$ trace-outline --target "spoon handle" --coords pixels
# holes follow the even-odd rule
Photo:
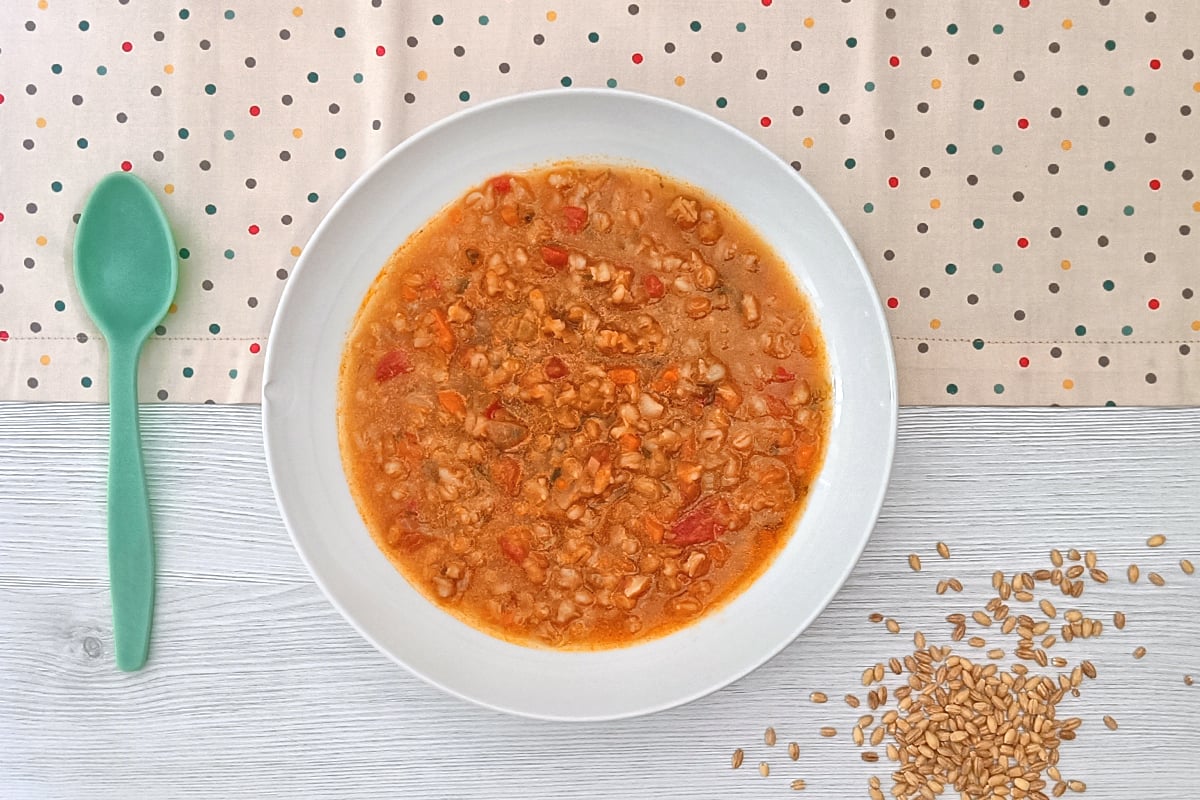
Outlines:
[[[154,602],[154,545],[140,442],[137,400],[137,365],[142,342],[110,342],[110,440],[107,513],[110,589],[113,612],[116,661],[120,670],[133,671],[142,668],[147,658]]]

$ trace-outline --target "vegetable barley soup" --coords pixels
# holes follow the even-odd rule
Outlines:
[[[339,389],[339,430],[345,471],[368,529],[401,573],[428,598],[470,625],[515,643],[571,649],[611,648],[659,636],[694,621],[741,591],[761,574],[782,547],[822,464],[831,415],[830,373],[815,316],[781,261],[751,227],[711,196],[648,170],[566,162],[543,170],[494,176],[443,210],[390,257],[359,312],[344,352]]]

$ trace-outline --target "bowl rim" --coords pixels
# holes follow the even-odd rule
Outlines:
[[[852,556],[841,573],[805,615],[798,616],[789,633],[740,669],[685,695],[671,696],[656,703],[614,713],[578,715],[535,712],[493,701],[461,691],[407,662],[381,643],[347,608],[326,583],[300,536],[283,498],[277,467],[274,463],[272,441],[277,436],[270,411],[274,405],[268,393],[273,374],[279,371],[277,349],[268,345],[263,371],[261,399],[263,443],[268,474],[279,512],[294,548],[314,581],[331,604],[362,638],[412,675],[450,695],[487,709],[532,719],[567,722],[591,722],[626,719],[652,714],[691,703],[730,685],[767,663],[797,639],[829,605],[853,572],[873,535],[890,483],[896,448],[898,420],[898,385],[894,350],[880,296],[864,260],[840,219],[807,180],[762,143],[727,122],[692,107],[663,98],[629,90],[581,87],[536,90],[504,96],[452,113],[406,137],[359,175],[332,205],[314,229],[292,269],[292,279],[284,286],[272,320],[268,341],[277,341],[288,301],[297,291],[297,277],[316,267],[308,267],[311,245],[339,220],[341,210],[380,173],[412,147],[474,117],[489,114],[506,107],[564,97],[594,96],[608,99],[618,96],[682,114],[699,124],[715,126],[777,164],[824,213],[823,223],[830,225],[853,259],[875,313],[871,321],[881,327],[886,365],[886,428],[889,434],[883,450],[881,479],[867,506],[871,523],[852,549]],[[791,537],[805,513],[803,509],[792,523]],[[762,579],[772,568],[770,564],[757,581]],[[700,619],[678,630],[694,627]],[[738,598],[728,598],[726,608]]]

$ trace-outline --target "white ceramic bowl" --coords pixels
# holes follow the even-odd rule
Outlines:
[[[709,116],[666,101],[618,91],[572,89],[521,95],[482,105],[447,118],[400,144],[350,188],[318,227],[290,277],[271,331],[264,378],[263,418],[267,460],[281,512],[299,553],[334,605],[374,645],[429,683],[481,705],[531,717],[578,720],[618,718],[653,712],[696,699],[743,676],[787,646],[825,607],[846,578],[869,539],[885,492],[894,450],[897,403],[893,355],[880,303],[860,256],[831,210],[793,170],[752,139]],[[392,251],[428,218],[487,176],[567,158],[635,162],[701,187],[741,213],[775,247],[815,306],[827,344],[835,388],[835,410],[825,463],[796,529],[773,565],[741,595],[687,629],[634,647],[596,652],[557,652],[508,644],[467,626],[420,596],[379,551],[358,514],[341,466],[335,416],[338,371],[344,340],[366,291]]]

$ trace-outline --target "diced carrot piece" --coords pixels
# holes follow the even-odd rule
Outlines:
[[[445,313],[440,309],[436,308],[432,310],[432,314],[434,321],[433,328],[439,347],[446,353],[453,353],[457,343],[455,334],[450,326]]]
[[[452,414],[459,417],[465,416],[466,410],[466,405],[464,397],[459,392],[452,390],[444,390],[436,392],[439,403],[443,409]]]
[[[492,481],[510,496],[516,496],[518,492],[522,469],[521,464],[517,459],[506,456],[502,456],[492,463],[490,470]]]
[[[659,392],[664,392],[673,388],[678,381],[679,377],[679,371],[678,367],[673,366],[666,369],[654,383],[653,388]]]
[[[556,380],[566,376],[569,372],[569,368],[563,360],[556,356],[551,356],[545,363],[544,369],[548,378]]]
[[[638,435],[631,433],[626,433],[619,437],[618,444],[623,452],[635,452],[639,450],[641,446],[641,440]]]
[[[806,331],[801,334],[799,340],[799,348],[801,353],[806,357],[813,358],[817,353],[817,346],[815,341],[811,334]]]
[[[781,366],[777,366],[773,377],[773,381],[778,382],[789,382],[795,380],[796,374],[788,370]]]
[[[647,512],[642,518],[642,523],[648,537],[653,544],[660,544],[663,540],[665,532],[665,526],[659,521]]]
[[[491,185],[495,192],[502,194],[508,193],[511,189],[511,177],[507,175],[501,175],[491,179]]]
[[[505,224],[511,227],[516,227],[519,223],[519,215],[516,206],[506,205],[501,207],[500,212],[500,217]]]
[[[811,469],[816,459],[819,449],[818,444],[811,443],[797,445],[793,454],[793,458],[796,468],[802,472]]]
[[[584,208],[572,206],[566,206],[563,210],[565,220],[568,231],[575,233],[579,232],[587,225],[588,217],[588,210]]]
[[[541,248],[541,256],[544,262],[548,265],[555,268],[562,268],[567,266],[569,253],[566,249],[553,245],[543,245]]]
[[[647,292],[648,296],[654,299],[662,298],[665,294],[666,289],[664,284],[655,274],[648,274],[643,277],[643,282]]]
[[[403,350],[395,349],[384,354],[377,363],[375,374],[377,382],[382,383],[398,376],[413,371],[414,367],[408,355]]]
[[[532,541],[532,537],[529,531],[523,528],[513,528],[499,535],[498,540],[499,546],[504,555],[517,564],[522,563],[528,555]]]
[[[629,385],[637,383],[638,378],[637,371],[630,367],[619,367],[608,370],[609,378],[618,385]]]

